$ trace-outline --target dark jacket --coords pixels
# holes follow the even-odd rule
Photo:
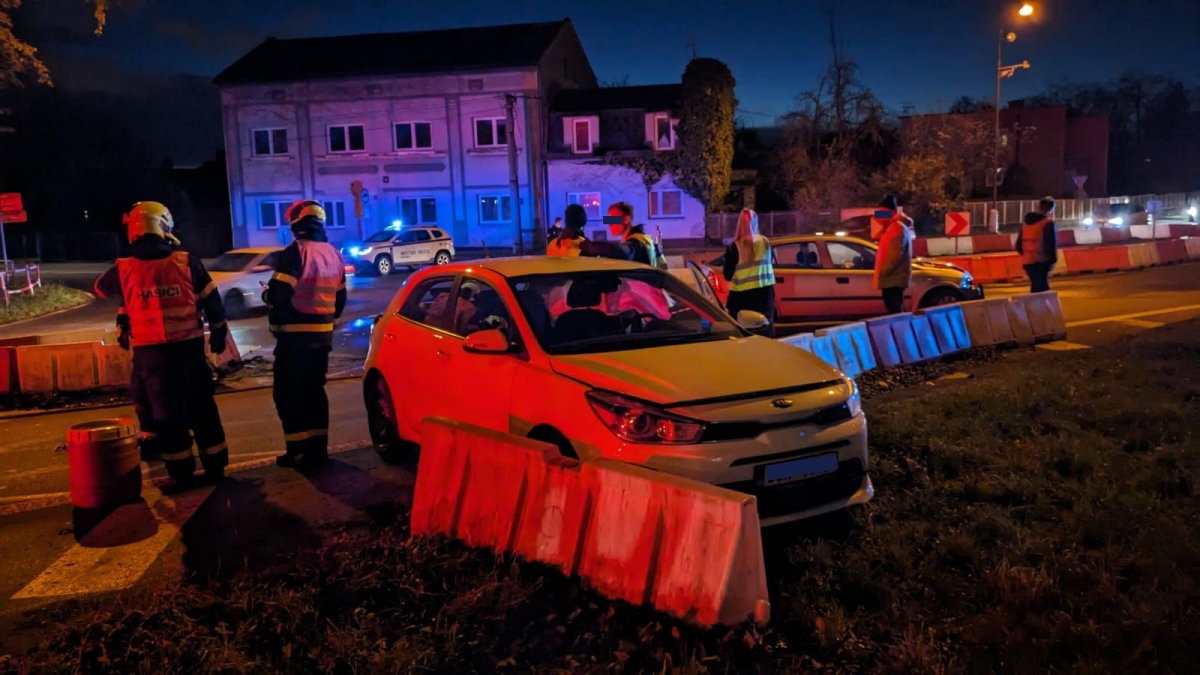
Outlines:
[[[1057,260],[1057,242],[1056,223],[1051,218],[1050,221],[1043,230],[1043,248],[1051,260]],[[1027,225],[1031,225],[1045,218],[1045,214],[1037,212],[1032,212],[1025,215],[1023,221]],[[1022,237],[1019,233],[1016,239],[1016,252],[1019,254],[1023,253],[1023,244]],[[1053,266],[1054,262],[1048,263]]]
[[[632,261],[650,265],[651,261],[650,255],[644,243],[635,238],[630,237],[635,234],[644,234],[644,225],[635,225],[630,230],[630,235],[623,242],[595,241],[585,241],[582,245],[582,256],[600,257]]]
[[[328,318],[300,313],[292,307],[292,299],[296,288],[273,277],[269,282],[263,297],[269,308],[269,323],[273,326],[293,324],[311,324],[324,322]],[[303,271],[303,262],[298,244],[294,241],[281,252],[274,271],[299,279]],[[323,227],[310,227],[296,233],[296,240],[327,242],[328,238]],[[336,293],[334,322],[342,316],[347,300],[347,292],[344,286]],[[325,344],[332,344],[332,331],[321,333],[295,333],[291,335],[314,339]]]
[[[199,258],[189,253],[188,258],[194,289],[198,297],[198,308],[209,325],[213,343],[225,343],[227,327],[225,313],[219,292]],[[117,325],[124,332],[129,331],[129,318],[124,312],[124,293],[118,268],[114,265],[96,279],[92,288],[98,298],[119,297],[122,310],[117,317]],[[139,238],[131,246],[130,256],[139,260],[161,260],[182,249],[159,236],[148,235]],[[195,349],[197,340],[189,340],[182,342],[143,346],[135,350],[135,357],[140,361],[169,361],[183,350]]]

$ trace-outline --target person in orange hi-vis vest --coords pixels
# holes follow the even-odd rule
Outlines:
[[[888,315],[904,312],[904,295],[912,280],[912,257],[913,243],[912,220],[905,216],[894,195],[889,195],[880,203],[880,208],[890,210],[893,215],[886,225],[880,237],[875,263],[874,276],[874,288],[881,291]]]
[[[296,467],[298,462],[313,465],[323,463],[328,457],[329,406],[325,386],[335,324],[345,308],[347,293],[344,263],[337,249],[328,242],[325,231],[326,213],[318,201],[303,199],[292,204],[285,213],[295,239],[280,255],[275,270],[264,293],[264,300],[269,307],[269,328],[275,336],[273,398],[282,424],[286,450],[275,462],[282,467]]]
[[[1021,256],[1023,265],[1030,282],[1030,293],[1044,292],[1049,290],[1049,276],[1057,260],[1057,240],[1056,225],[1052,218],[1056,204],[1052,197],[1047,196],[1039,200],[1037,210],[1024,216],[1022,228],[1016,242],[1016,250]]]
[[[587,223],[587,214],[585,209],[577,204],[570,204],[565,211],[566,225],[548,243],[546,254],[551,257],[580,257],[582,242],[586,241],[583,231]]]
[[[204,318],[210,327],[210,348],[218,355],[226,350],[228,329],[219,293],[201,261],[167,238],[174,224],[169,210],[158,202],[138,202],[124,218],[132,254],[119,260],[93,284],[96,296],[121,298],[117,319],[122,347],[133,350],[132,395],[142,434],[142,452],[145,459],[162,459],[173,482],[168,491],[184,490],[196,484],[193,445],[197,446],[205,478],[213,482],[222,478],[229,459],[225,434],[214,396],[214,384],[204,345]]]

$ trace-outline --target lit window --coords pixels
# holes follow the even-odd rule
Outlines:
[[[288,154],[288,139],[287,130],[283,128],[274,128],[272,129],[257,129],[253,131],[253,155],[258,156],[284,155]]]
[[[650,191],[649,196],[649,218],[681,217],[683,213],[682,206],[682,191],[675,189]]]
[[[346,226],[346,216],[345,203],[341,201],[323,201],[322,205],[326,214],[326,221],[325,226],[328,228],[342,228]]]
[[[573,121],[573,152],[576,154],[591,154],[593,149],[591,137],[591,127],[590,120],[583,119]]]
[[[395,149],[401,150],[432,149],[431,122],[407,122],[395,124]]]
[[[667,150],[674,149],[674,132],[672,122],[668,114],[657,114],[654,116],[655,150]]]
[[[432,197],[417,197],[413,198],[400,198],[400,205],[401,217],[403,225],[425,225],[437,223],[437,206],[436,199]]]
[[[583,207],[588,216],[589,220],[596,220],[600,219],[602,214],[601,199],[601,194],[597,192],[595,193],[568,193],[568,204],[577,204]]]
[[[475,119],[475,147],[498,147],[507,145],[506,121],[504,118]]]
[[[329,153],[360,152],[365,150],[365,134],[363,125],[342,125],[328,127]]]
[[[290,201],[264,201],[259,203],[259,213],[260,217],[259,224],[260,229],[274,229],[288,225],[286,218],[286,211],[292,202]]]
[[[480,213],[480,223],[498,223],[511,222],[512,218],[511,198],[509,196],[490,195],[479,197]]]

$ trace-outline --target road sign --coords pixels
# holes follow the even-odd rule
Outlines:
[[[968,236],[970,233],[970,213],[965,211],[947,212],[945,215],[945,233],[947,237]]]
[[[15,213],[23,210],[23,201],[20,193],[0,193],[0,212],[7,213]]]
[[[20,211],[0,213],[0,221],[4,224],[9,224],[24,223],[28,222],[27,212],[23,210]]]

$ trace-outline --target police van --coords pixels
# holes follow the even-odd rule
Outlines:
[[[451,262],[455,254],[453,241],[445,231],[438,227],[412,227],[408,228],[390,227],[369,237],[360,245],[352,246],[347,250],[357,273],[377,274],[381,276],[389,275],[396,267],[404,266],[414,269],[426,265],[443,265]]]

